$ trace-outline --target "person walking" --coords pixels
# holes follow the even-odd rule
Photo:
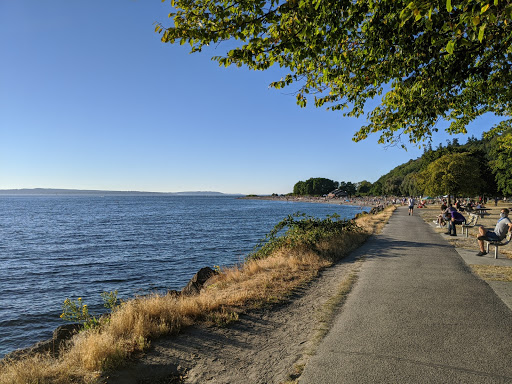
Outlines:
[[[408,200],[409,215],[413,215],[413,211],[415,203],[415,199],[412,197],[411,196]]]

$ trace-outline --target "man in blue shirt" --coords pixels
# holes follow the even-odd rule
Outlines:
[[[512,231],[512,223],[508,217],[509,213],[508,209],[505,208],[501,210],[500,217],[495,227],[494,231],[487,230],[482,226],[479,227],[479,233],[478,240],[480,251],[476,256],[482,256],[486,254],[484,247],[484,241],[499,241],[503,240],[506,236],[508,231]]]

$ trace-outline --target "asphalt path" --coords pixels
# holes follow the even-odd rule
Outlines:
[[[299,384],[349,383],[512,383],[512,312],[487,283],[475,276],[455,249],[418,216],[409,216],[405,207],[397,209],[381,234],[372,238],[356,252],[366,258],[356,284],[336,318],[332,328],[306,366],[300,380]]]

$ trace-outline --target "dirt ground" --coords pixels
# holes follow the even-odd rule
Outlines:
[[[308,358],[314,351],[321,337],[321,327],[327,326],[321,320],[327,313],[335,310],[330,304],[329,299],[338,293],[340,284],[359,270],[362,261],[349,256],[337,264],[323,271],[320,276],[306,286],[297,291],[284,303],[241,315],[238,321],[226,327],[202,326],[189,328],[179,335],[158,340],[153,342],[150,349],[142,356],[129,363],[121,370],[111,373],[107,379],[108,384],[166,383],[284,383],[292,381],[299,375]]]

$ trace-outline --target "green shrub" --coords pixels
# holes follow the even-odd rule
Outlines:
[[[290,248],[298,246],[304,246],[310,249],[315,250],[318,243],[323,240],[328,240],[345,232],[361,230],[353,220],[341,219],[338,214],[329,215],[324,219],[315,218],[302,213],[298,212],[290,215],[277,224],[257,245],[247,259],[261,259],[267,257],[274,251],[283,247]]]

